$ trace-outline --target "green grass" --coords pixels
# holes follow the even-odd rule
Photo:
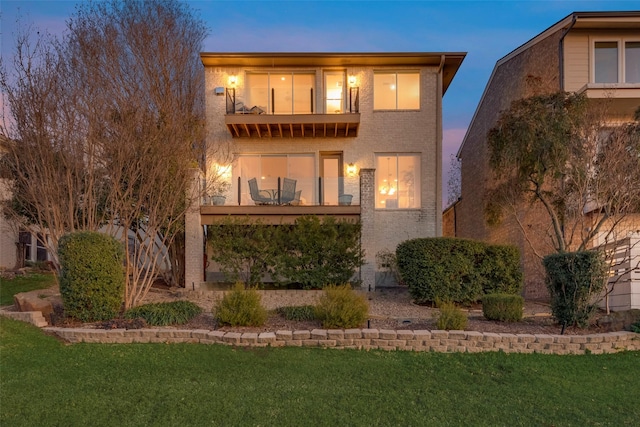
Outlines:
[[[0,279],[0,306],[10,305],[13,304],[13,298],[14,294],[24,292],[40,289],[46,289],[56,284],[54,274],[33,273],[26,276],[17,276],[13,279],[9,280],[5,279]]]
[[[640,374],[640,351],[609,355],[561,356],[493,353],[475,354],[451,354],[296,348],[261,348],[247,349],[213,345],[185,344],[65,344],[27,324],[1,318],[0,328],[0,426],[68,426],[72,425],[117,426],[297,426],[301,425],[344,426],[609,426],[637,425],[640,414],[640,389],[636,380]]]

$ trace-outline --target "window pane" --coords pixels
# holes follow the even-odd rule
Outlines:
[[[325,76],[325,98],[326,102],[325,109],[326,114],[343,113],[344,85],[344,73],[327,73]]]
[[[397,76],[398,98],[398,109],[420,109],[420,93],[419,74],[415,73],[399,73]]]
[[[278,178],[283,178],[287,176],[287,156],[262,156],[261,161],[261,180],[259,180],[261,190],[262,189],[278,189]]]
[[[397,174],[397,155],[394,154],[376,155],[376,186],[377,190],[376,195],[376,208],[383,208],[392,209],[398,207],[397,192],[398,185]]]
[[[625,47],[625,82],[630,83],[640,83],[640,42],[626,42]]]
[[[270,74],[270,85],[273,98],[273,114],[292,114],[292,74]]]
[[[296,180],[296,191],[300,191],[300,204],[305,205],[311,205],[317,203],[316,196],[317,182],[315,168],[315,158],[313,154],[303,154],[299,155],[288,155],[288,167],[289,165],[288,177]]]
[[[256,74],[250,73],[246,75],[246,84],[244,105],[248,110],[255,106],[259,107],[262,111],[267,112],[268,110],[268,74]]]
[[[398,155],[398,208],[416,208],[420,207],[420,157],[417,155]]]
[[[294,111],[295,114],[310,114],[312,111],[312,90],[314,87],[314,82],[315,78],[313,74],[294,74],[293,77]]]
[[[595,83],[618,83],[618,47],[617,42],[595,42]]]
[[[391,109],[396,109],[396,77],[395,73],[389,74],[384,74],[376,73],[374,76],[374,110]]]

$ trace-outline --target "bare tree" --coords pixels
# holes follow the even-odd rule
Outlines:
[[[134,306],[143,299],[159,273],[180,263],[168,258],[168,250],[183,231],[184,214],[198,193],[192,192],[204,154],[204,74],[198,55],[207,29],[185,5],[173,0],[141,1],[113,1],[81,4],[68,22],[68,31],[62,40],[43,44],[36,69],[18,53],[28,44],[28,39],[18,40],[17,71],[14,79],[2,78],[2,89],[10,95],[10,104],[15,126],[11,132],[11,161],[15,170],[33,169],[14,181],[14,202],[7,211],[48,231],[53,247],[63,233],[77,229],[100,229],[121,239],[127,254],[127,283],[124,307]],[[43,99],[39,104],[30,101],[34,94]],[[43,198],[41,192],[54,191]],[[47,216],[47,211],[60,212]]]
[[[549,228],[543,231],[549,237],[555,251],[584,250],[592,246],[596,237],[611,234],[629,213],[640,212],[640,143],[638,122],[612,127],[606,120],[606,112],[589,103],[584,95],[556,93],[528,98],[514,102],[509,110],[505,111],[488,136],[490,161],[496,184],[488,191],[485,212],[490,223],[499,222],[505,212],[510,212],[518,221],[525,235],[542,231],[523,226],[522,215],[527,212],[522,203],[541,207],[547,216]]]

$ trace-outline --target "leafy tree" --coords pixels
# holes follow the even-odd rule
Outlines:
[[[488,135],[489,163],[497,183],[488,191],[485,212],[488,222],[493,225],[501,221],[506,211],[512,213],[526,235],[540,230],[530,230],[522,223],[522,202],[542,206],[547,215],[551,231],[547,233],[556,252],[571,250],[585,250],[597,235],[609,235],[627,214],[639,211],[640,203],[640,122],[636,122],[620,126],[611,126],[605,121],[606,112],[592,103],[583,95],[560,92],[517,100],[501,116]]]
[[[6,166],[12,173],[13,201],[4,208],[7,215],[22,224],[47,231],[49,248],[54,253],[59,239],[64,233],[77,230],[102,230],[125,243],[127,275],[125,307],[134,306],[144,297],[158,274],[177,262],[167,259],[167,250],[183,231],[184,213],[199,195],[190,191],[195,178],[194,168],[204,156],[204,75],[198,54],[207,29],[186,5],[174,0],[110,1],[81,3],[67,23],[67,33],[59,39],[48,36],[37,37],[26,28],[18,38],[12,73],[3,62],[0,84],[11,111],[10,121],[6,119],[1,133],[9,139],[4,145]]]

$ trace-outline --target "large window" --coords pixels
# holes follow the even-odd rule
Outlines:
[[[257,178],[259,190],[275,191],[278,187],[278,178],[282,179],[286,177],[296,180],[296,191],[300,191],[301,204],[316,204],[316,181],[315,158],[313,154],[256,154],[254,155],[240,155],[233,169],[233,185],[232,194],[237,195],[237,178],[241,177],[241,205],[248,205],[253,204],[250,194],[248,184],[248,179]]]
[[[640,83],[640,40],[616,39],[618,40],[599,40],[594,42],[594,54],[593,77],[595,83]]]
[[[315,77],[315,73],[280,73],[247,73],[246,78],[245,107],[249,109],[257,107],[263,112],[271,114],[306,114],[313,113]]]
[[[421,192],[420,185],[421,181],[420,160],[420,155],[416,154],[397,154],[388,153],[384,154],[376,154],[376,208],[383,209],[403,209],[420,208],[421,204],[421,200],[420,196]]]
[[[407,72],[403,73],[397,72],[392,73],[386,72],[376,72],[374,75],[374,110],[416,110],[420,108],[420,80],[418,72]]]

